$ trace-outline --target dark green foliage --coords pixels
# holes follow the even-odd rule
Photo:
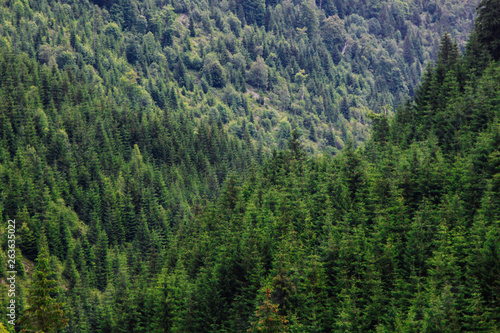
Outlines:
[[[489,51],[495,60],[500,60],[500,2],[496,0],[482,0],[477,8],[478,14],[478,18],[475,23],[475,36],[481,45]]]
[[[196,37],[196,33],[195,26],[192,14],[189,19],[189,25],[190,37]]]
[[[68,319],[65,318],[62,304],[52,297],[57,291],[57,282],[50,277],[51,270],[49,260],[49,255],[47,241],[43,232],[40,241],[40,253],[37,259],[37,265],[35,273],[33,275],[33,280],[29,294],[28,302],[28,306],[21,319],[24,332],[56,332],[64,328],[67,324]]]
[[[266,4],[264,0],[241,0],[241,4],[245,17],[247,23],[250,24],[263,25],[264,21],[265,10]]]
[[[19,307],[26,328],[78,332],[244,332],[249,330],[280,332],[393,332],[494,331],[500,326],[499,243],[500,135],[499,116],[500,68],[495,62],[495,20],[488,14],[495,11],[496,2],[482,2],[475,33],[462,57],[462,46],[472,22],[474,1],[424,3],[420,1],[306,1],[301,3],[281,1],[76,1],[69,3],[57,1],[4,1],[0,7],[0,210],[2,220],[17,219]],[[433,58],[437,63],[429,67],[418,90],[422,65]],[[416,90],[416,99],[393,112],[392,107],[406,100]],[[6,257],[1,254],[2,273],[4,277]],[[30,289],[41,299],[23,294]],[[39,316],[52,318],[47,326]]]

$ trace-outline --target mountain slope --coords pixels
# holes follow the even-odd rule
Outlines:
[[[0,213],[2,221],[17,220],[17,315],[24,317],[23,328],[31,329],[37,304],[32,294],[43,293],[64,311],[56,324],[68,323],[67,332],[115,332],[298,331],[494,331],[498,325],[499,163],[498,90],[499,82],[494,21],[486,23],[482,13],[464,56],[460,54],[474,15],[474,2],[370,1],[271,2],[107,1],[0,1]],[[0,253],[0,275],[6,281],[7,242]],[[416,89],[422,66],[432,58],[438,61],[426,71],[421,87]],[[392,106],[403,102],[416,91],[414,101],[392,112]],[[482,2],[483,13],[496,12],[488,1]],[[8,298],[3,298],[2,314],[6,314]],[[372,126],[374,135],[356,150],[367,138]],[[48,285],[36,280],[46,275]]]
[[[216,204],[207,207],[178,233],[168,252],[169,260],[155,287],[148,289],[151,303],[161,299],[159,306],[168,307],[167,320],[153,321],[152,330],[165,322],[167,331],[342,332],[496,332],[499,324],[498,307],[500,296],[500,170],[499,166],[500,146],[500,67],[497,61],[486,65],[479,76],[472,75],[481,63],[480,59],[460,56],[447,35],[442,38],[439,61],[426,75],[417,95],[416,103],[407,105],[390,121],[384,116],[374,116],[375,130],[373,138],[357,151],[351,145],[335,158],[306,158],[296,137],[289,141],[289,150],[277,154],[243,182],[229,182]],[[486,49],[483,45],[470,45],[468,53]]]
[[[275,148],[284,149],[292,129],[301,130],[307,151],[335,153],[349,140],[360,143],[368,137],[369,111],[391,113],[391,109],[412,96],[426,63],[434,59],[443,32],[449,32],[462,48],[471,28],[477,1],[422,2],[418,1],[365,1],[361,2],[329,1],[295,3],[290,1],[279,2],[245,1],[238,2],[150,1],[123,0],[114,2],[81,0],[69,3],[56,1],[4,1],[2,8],[2,35],[16,52],[23,51],[43,64],[61,69],[84,68],[108,94],[114,89],[125,90],[132,103],[145,106],[152,105],[161,109],[169,108],[168,95],[174,88],[179,98],[188,105],[197,119],[208,117],[220,119],[231,134],[241,137],[247,130],[255,142],[261,142],[268,152]]]

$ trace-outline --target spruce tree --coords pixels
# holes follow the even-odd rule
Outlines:
[[[482,0],[477,8],[478,16],[475,23],[475,31],[476,37],[483,47],[487,49],[495,60],[500,60],[500,1],[496,0]]]
[[[271,290],[266,287],[265,294],[266,299],[256,312],[256,321],[252,323],[252,328],[247,331],[252,332],[277,333],[287,332],[288,328],[287,324],[288,322],[285,317],[279,314],[278,305],[273,303],[271,299]]]
[[[32,287],[29,293],[28,302],[28,307],[21,318],[23,328],[22,332],[44,332],[46,333],[55,332],[63,328],[67,325],[67,321],[63,308],[64,305],[56,300],[53,296],[57,293],[57,282],[50,277],[52,273],[49,262],[49,256],[47,241],[44,233],[42,233],[40,241],[41,244],[37,260],[38,264],[33,277]]]
[[[192,15],[191,15],[189,19],[189,25],[190,37],[196,37],[196,33],[195,29],[194,22]]]

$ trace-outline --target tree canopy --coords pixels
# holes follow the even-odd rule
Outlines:
[[[476,2],[374,1],[252,1],[128,0],[110,1],[0,0],[0,213],[5,234],[7,220],[16,219],[16,312],[22,319],[17,330],[75,332],[495,332],[500,326],[500,191],[500,67],[498,63],[496,17],[498,1],[481,1],[470,40],[464,45],[474,23]],[[0,328],[13,331],[3,315]],[[8,262],[4,244],[0,262]],[[4,282],[7,274],[3,264],[0,277]],[[2,297],[3,313],[9,300]]]

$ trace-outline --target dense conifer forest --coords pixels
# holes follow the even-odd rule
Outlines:
[[[378,1],[204,0],[0,0],[0,303],[0,332],[498,332],[500,328],[500,61],[500,2],[496,0]],[[12,286],[11,271],[15,271],[15,327],[9,321]]]

